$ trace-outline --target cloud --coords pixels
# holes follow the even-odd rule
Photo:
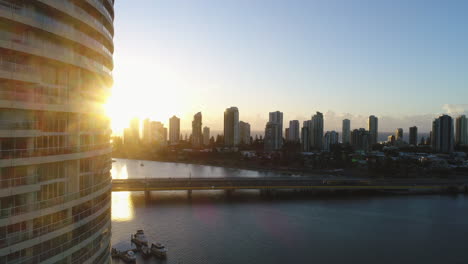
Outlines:
[[[468,104],[444,104],[442,108],[446,111],[447,114],[457,115],[464,114],[468,114]]]

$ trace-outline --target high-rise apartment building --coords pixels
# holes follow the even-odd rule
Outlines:
[[[327,152],[330,152],[332,146],[338,144],[339,140],[339,134],[335,131],[327,131],[324,136],[324,139],[323,150]]]
[[[456,118],[455,142],[458,145],[468,145],[468,118],[464,115],[462,115]]]
[[[368,131],[363,128],[359,128],[361,129],[354,129],[351,133],[351,137],[350,142],[354,149],[362,151],[366,151],[370,150],[371,135],[369,131]]]
[[[415,126],[409,128],[409,144],[412,145],[417,146],[418,142],[418,128]]]
[[[350,120],[348,119],[344,119],[342,122],[342,143],[345,144],[349,144],[350,142],[350,135],[351,131],[350,126]]]
[[[309,122],[310,144],[310,148],[313,150],[322,150],[323,148],[323,141],[324,127],[324,123],[323,114],[320,112],[316,112],[316,113],[312,118],[310,124]]]
[[[311,121],[309,120],[303,122],[303,126],[301,129],[301,143],[302,151],[307,152],[311,151],[310,150],[310,134],[309,129]]]
[[[113,68],[113,1],[72,1],[58,0],[36,1],[2,0],[0,4],[0,122],[0,209],[0,263],[104,263],[109,261],[111,224],[110,125],[104,111],[104,106],[113,82],[111,72]]]
[[[195,147],[199,147],[201,146],[203,142],[202,125],[202,116],[201,112],[198,112],[198,113],[194,115],[194,118],[192,122],[192,145]]]
[[[159,145],[165,145],[167,142],[167,128],[164,127],[163,123],[162,123],[158,121],[152,121],[151,123],[150,121],[149,136],[149,142],[152,143],[156,143]]]
[[[286,138],[287,141],[294,142],[300,142],[300,128],[299,121],[297,120],[292,120],[289,122],[289,126],[288,135]]]
[[[368,119],[368,124],[369,140],[369,144],[372,145],[377,144],[378,140],[378,118],[373,115],[370,115]]]
[[[402,142],[404,138],[403,129],[404,128],[398,128],[395,132],[396,137],[396,141],[401,142]]]
[[[283,139],[279,137],[282,135],[280,133],[281,129],[280,128],[280,124],[279,124],[275,122],[268,122],[265,129],[264,144],[265,151],[275,151],[280,150],[281,146],[281,145],[278,144],[278,142]]]
[[[143,120],[142,137],[142,141],[147,144],[152,142],[151,134],[151,122],[149,118],[147,118]]]
[[[251,134],[250,124],[242,121],[240,121],[239,124],[240,139],[240,143],[245,144],[250,144],[250,132]]]
[[[174,115],[174,116],[169,119],[169,138],[170,144],[178,144],[181,138],[180,129],[180,118],[179,118]]]
[[[210,128],[205,126],[203,129],[203,143],[206,147],[207,146],[210,144]]]
[[[239,122],[239,112],[237,107],[230,107],[225,110],[224,115],[224,142],[225,146],[229,147],[233,147],[238,145],[240,143]]]
[[[431,140],[432,147],[434,151],[444,153],[449,153],[453,152],[454,148],[454,130],[453,121],[451,117],[447,115],[442,115],[433,121]]]
[[[273,127],[279,130],[274,133],[275,136],[272,148],[275,150],[281,149],[283,142],[283,113],[279,111],[274,111],[276,112],[270,112],[269,115],[269,123],[273,124],[277,124],[278,125]],[[271,128],[274,126],[270,126]]]

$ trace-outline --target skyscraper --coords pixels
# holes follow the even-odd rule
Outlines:
[[[205,146],[209,145],[210,141],[210,128],[205,126],[203,129],[203,143]]]
[[[238,145],[240,141],[239,124],[239,112],[237,107],[230,107],[225,110],[224,115],[224,143],[226,147],[233,147]]]
[[[281,140],[280,135],[281,128],[280,130],[280,124],[279,124],[275,122],[268,122],[265,129],[264,144],[265,151],[275,151],[280,150],[281,146],[277,143]]]
[[[368,125],[369,139],[370,137],[369,142],[371,146],[378,143],[378,118],[373,115],[370,115],[368,119]]]
[[[145,143],[151,143],[153,139],[151,137],[151,122],[149,118],[147,118],[143,120],[143,129],[142,141]]]
[[[396,137],[396,141],[402,142],[404,138],[403,129],[404,128],[398,128],[395,133]]]
[[[161,122],[157,121],[153,121],[151,122],[150,123],[150,130],[149,134],[150,139],[148,140],[152,143],[156,143],[155,142],[159,145],[165,145],[167,140],[167,130]]]
[[[113,64],[113,1],[14,1],[0,1],[0,99],[1,103],[0,178],[0,263],[103,263],[109,261],[111,221],[111,184],[110,169],[111,165],[110,124],[104,110],[104,105],[113,82],[112,74]]]
[[[415,126],[409,128],[409,144],[412,145],[417,146],[418,142],[418,128]]]
[[[351,134],[350,125],[350,120],[348,119],[344,119],[342,122],[342,143],[345,144],[349,144],[350,142],[350,132]]]
[[[324,139],[324,143],[323,147],[324,151],[329,152],[331,151],[331,147],[334,145],[338,144],[339,138],[339,134],[335,131],[327,131],[325,134]]]
[[[310,140],[310,146],[312,150],[322,150],[323,148],[323,141],[324,125],[323,114],[319,112],[315,112],[317,113],[312,117],[310,124],[309,122],[310,128],[309,126]]]
[[[303,122],[303,126],[301,129],[301,139],[302,151],[305,152],[309,152],[310,150],[310,134],[309,130],[311,121],[309,120]]]
[[[250,124],[242,121],[240,121],[239,124],[240,139],[240,143],[247,144],[247,145],[250,144]]]
[[[199,147],[201,146],[203,142],[202,125],[202,116],[201,112],[199,112],[194,115],[194,118],[192,122],[192,145],[195,147]]]
[[[453,121],[451,117],[447,115],[442,115],[433,121],[432,131],[431,138],[432,142],[432,147],[434,151],[444,153],[449,153],[453,152],[454,148],[454,130]]]
[[[280,129],[273,134],[278,135],[276,136],[275,137],[275,141],[273,147],[273,149],[278,150],[276,149],[281,149],[283,142],[283,113],[279,111],[274,111],[276,112],[270,112],[269,115],[269,123],[276,124],[277,124],[276,129]],[[272,127],[274,126],[269,126]]]
[[[288,136],[286,139],[291,142],[300,142],[300,128],[299,121],[297,120],[291,120],[289,123],[289,129]]]
[[[462,115],[456,118],[456,131],[455,129],[456,134],[455,139],[455,143],[458,145],[468,145],[468,118],[464,115]]]
[[[351,137],[350,142],[354,149],[362,151],[368,151],[370,148],[371,134],[363,128],[359,128],[361,129],[354,129],[351,133]]]
[[[180,139],[180,119],[174,115],[174,116],[170,118],[169,123],[169,140],[171,144],[178,144]]]

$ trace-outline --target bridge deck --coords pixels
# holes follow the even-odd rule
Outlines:
[[[324,180],[315,178],[297,177],[254,178],[161,178],[139,179],[112,179],[112,191],[159,191],[182,190],[221,190],[244,189],[306,189],[329,190],[426,190],[446,188],[450,186],[458,186],[462,185],[466,186],[467,181],[419,180],[370,180],[348,179],[328,179]]]

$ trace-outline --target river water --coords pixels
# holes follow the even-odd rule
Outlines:
[[[345,263],[468,263],[468,196],[462,195],[354,196],[315,196],[286,192],[274,197],[265,198],[256,191],[237,191],[227,197],[223,191],[194,191],[190,200],[185,192],[152,192],[150,200],[146,200],[143,193],[115,192],[112,198],[112,246],[121,250],[130,248],[130,235],[137,229],[144,229],[150,241],[163,242],[169,249],[167,260],[152,259],[145,261],[139,257],[138,263]],[[116,159],[112,171],[113,178],[179,177],[262,177],[264,173],[252,171],[184,164]],[[273,172],[266,176],[276,176]]]

